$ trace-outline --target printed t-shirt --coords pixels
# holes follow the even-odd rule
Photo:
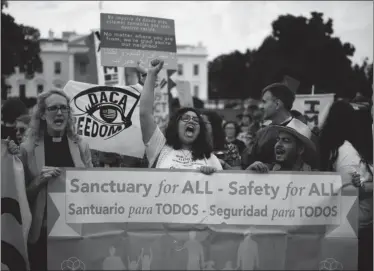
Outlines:
[[[147,157],[149,161],[149,167],[152,167],[157,159],[156,168],[171,169],[197,169],[203,166],[208,166],[216,168],[218,170],[222,170],[222,167],[217,157],[213,153],[209,158],[193,160],[191,151],[185,150],[175,150],[171,147],[166,144],[166,138],[157,126],[150,140],[146,145],[146,151]]]

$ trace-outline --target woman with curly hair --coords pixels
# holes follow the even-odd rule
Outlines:
[[[37,104],[32,115],[28,130],[24,141],[20,146],[20,158],[23,163],[25,175],[26,187],[26,191],[32,214],[32,223],[29,235],[29,254],[31,270],[43,271],[47,269],[47,234],[46,211],[47,193],[46,184],[62,173],[59,167],[92,167],[91,156],[90,150],[88,144],[83,141],[76,132],[74,126],[72,111],[69,105],[70,99],[64,92],[56,90],[52,90],[38,95]]]
[[[153,114],[154,95],[154,91],[157,75],[162,68],[163,62],[158,60],[154,60],[151,67],[149,68],[140,100],[140,121],[143,139],[146,146],[146,152],[150,167],[161,168],[178,169],[198,169],[205,174],[209,174],[222,169],[221,165],[217,157],[213,154],[213,150],[207,139],[207,133],[206,128],[200,113],[196,109],[190,108],[183,108],[178,110],[171,118],[169,122],[164,135],[155,122]]]

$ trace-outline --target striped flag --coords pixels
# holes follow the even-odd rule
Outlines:
[[[1,270],[20,271],[29,270],[29,265],[27,251],[27,238],[31,222],[31,215],[26,195],[26,191],[25,184],[23,166],[21,161],[15,156],[9,154],[6,143],[3,140],[1,150],[2,154],[1,161],[1,263],[2,261]]]

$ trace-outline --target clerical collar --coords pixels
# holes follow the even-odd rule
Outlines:
[[[63,137],[66,135],[60,136],[53,136],[49,135],[46,131],[45,133],[45,137],[49,139],[49,141],[54,143],[58,143],[63,141]]]
[[[52,142],[61,142],[62,141],[62,137],[52,137]]]

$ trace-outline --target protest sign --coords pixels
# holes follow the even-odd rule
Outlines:
[[[334,101],[334,94],[317,94],[315,95],[297,95],[293,105],[293,109],[297,110],[304,115],[307,121],[308,126],[312,129],[315,127],[321,127],[328,112],[330,107]]]
[[[77,133],[84,138],[92,149],[105,152],[111,152],[139,158],[143,157],[145,149],[142,139],[140,126],[139,113],[139,106],[140,90],[137,85],[133,86],[114,87],[108,86],[101,86],[72,81],[69,81],[66,85],[63,90],[71,99],[70,105],[74,111],[73,116],[76,120],[75,122]]]
[[[178,94],[178,97],[180,104],[181,107],[193,107],[193,100],[191,92],[191,86],[189,81],[185,81],[179,80],[175,83],[177,83],[177,86],[176,86]]]
[[[170,75],[174,71],[166,70],[161,70],[158,75],[157,84],[154,94],[154,104],[153,113],[155,122],[160,128],[163,132],[165,130],[168,124],[170,111],[169,104],[169,88],[176,84],[170,79]]]
[[[95,169],[88,170],[68,169],[59,178],[49,183],[48,224],[49,231],[48,250],[49,269],[58,269],[59,265],[75,262],[85,266],[86,270],[128,270],[199,270],[213,268],[220,270],[236,269],[243,270],[319,270],[320,265],[330,264],[331,259],[348,270],[356,270],[357,258],[357,197],[355,188],[351,195],[343,194],[340,176],[331,173],[287,173],[249,174],[245,172],[222,171],[209,176],[194,171],[142,170],[132,169],[107,171]]]
[[[100,19],[101,25],[101,47],[102,65],[108,66],[129,67],[135,67],[139,60],[144,66],[148,67],[150,61],[156,58],[163,60],[165,69],[176,69],[177,65],[176,54],[176,45],[174,20],[159,18],[148,17],[128,15],[112,14],[101,13]]]

